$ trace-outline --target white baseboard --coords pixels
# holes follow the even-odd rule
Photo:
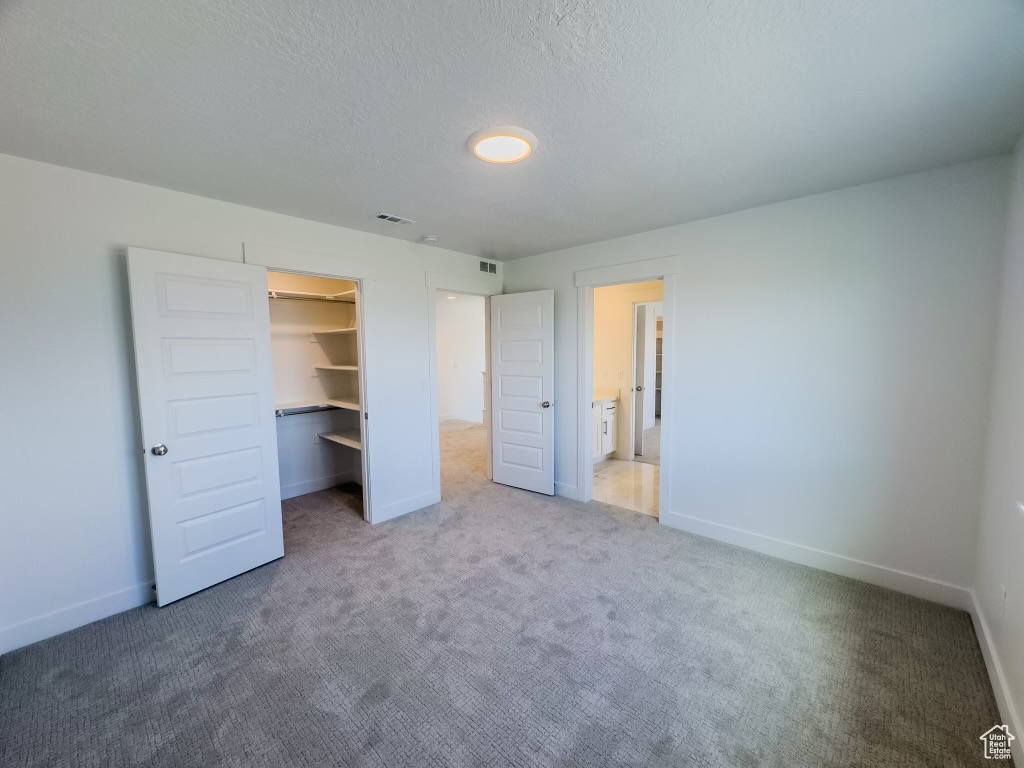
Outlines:
[[[352,472],[348,472],[332,476],[286,485],[281,487],[281,499],[284,500],[319,491],[328,489],[352,480],[353,476]]]
[[[971,604],[970,611],[975,631],[988,673],[1002,721],[1017,738],[1010,746],[1016,765],[1024,765],[1024,734],[1021,729],[1022,724],[1018,716],[1016,707],[987,621],[975,592],[970,590]]]
[[[555,481],[554,486],[554,491],[555,495],[575,500],[580,500],[580,496],[578,486]]]
[[[406,514],[440,502],[440,495],[432,491],[403,499],[386,505],[375,505],[373,511],[373,520],[371,521],[374,525],[385,522]]]
[[[971,611],[972,597],[969,589],[949,583],[779,539],[677,513],[663,512],[660,519],[663,523],[674,528],[829,572],[841,575],[967,611]]]
[[[152,601],[155,597],[151,582],[145,582],[70,606],[0,629],[0,654],[43,640]]]

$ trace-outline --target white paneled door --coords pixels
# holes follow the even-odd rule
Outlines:
[[[491,354],[493,478],[495,482],[550,495],[554,494],[553,307],[553,290],[491,296]]]
[[[128,264],[145,466],[158,604],[164,605],[280,557],[284,554],[272,377],[266,271],[263,267],[140,249],[129,249]]]

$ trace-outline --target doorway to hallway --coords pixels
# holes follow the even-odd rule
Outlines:
[[[438,290],[435,294],[435,333],[437,372],[437,405],[440,451],[442,497],[448,497],[453,492],[452,483],[461,485],[475,478],[485,483],[488,479],[487,456],[487,353],[486,300],[481,296]]]

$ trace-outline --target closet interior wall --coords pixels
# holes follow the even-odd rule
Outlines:
[[[362,484],[362,399],[360,388],[357,284],[351,281],[270,271],[268,282],[278,447],[282,499],[290,498],[348,483]]]

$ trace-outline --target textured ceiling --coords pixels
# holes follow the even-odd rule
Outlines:
[[[0,151],[405,239],[436,233],[443,247],[505,260],[1009,150],[1024,130],[1024,4],[1017,0],[491,0],[217,0],[0,0]],[[464,140],[478,128],[518,124],[539,135],[538,151],[520,166],[490,166],[471,157]],[[370,217],[381,210],[418,220],[414,225],[386,224]]]

